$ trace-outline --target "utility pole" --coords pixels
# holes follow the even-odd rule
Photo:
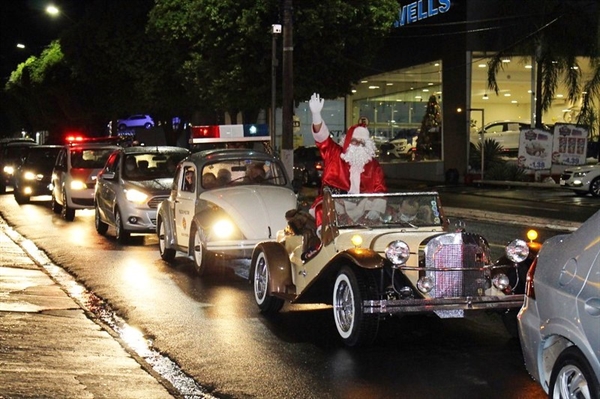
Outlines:
[[[283,20],[284,24],[283,29],[283,67],[282,72],[283,76],[282,81],[283,91],[282,114],[282,140],[281,159],[290,178],[293,178],[293,108],[294,104],[293,87],[293,24],[292,13],[293,11],[292,0],[283,0]]]
[[[274,156],[277,146],[276,139],[276,76],[278,63],[277,56],[276,48],[277,40],[277,35],[281,34],[282,28],[281,24],[272,24],[272,51],[271,74],[271,103],[270,122],[271,150]]]

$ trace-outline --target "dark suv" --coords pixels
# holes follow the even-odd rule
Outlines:
[[[0,193],[5,193],[8,185],[13,186],[13,179],[15,170],[22,161],[26,153],[27,148],[38,144],[32,139],[10,138],[0,139]]]

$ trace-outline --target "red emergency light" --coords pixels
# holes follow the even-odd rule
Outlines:
[[[195,144],[203,143],[234,142],[269,141],[270,137],[268,126],[265,124],[239,124],[235,125],[213,125],[191,126],[191,134],[190,143]]]

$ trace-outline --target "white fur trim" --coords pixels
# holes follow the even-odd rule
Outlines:
[[[313,136],[315,140],[315,141],[320,143],[326,141],[329,136],[330,133],[327,126],[326,126],[325,122],[323,122],[319,131],[317,132],[313,132]]]
[[[352,138],[364,141],[368,140],[370,137],[369,131],[365,128],[360,126],[354,129],[352,136]]]

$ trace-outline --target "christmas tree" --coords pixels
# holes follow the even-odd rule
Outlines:
[[[417,156],[421,159],[425,159],[434,157],[439,158],[441,154],[438,153],[437,147],[439,147],[441,135],[441,109],[438,103],[435,95],[430,95],[427,105],[426,112],[423,118],[417,140]]]

